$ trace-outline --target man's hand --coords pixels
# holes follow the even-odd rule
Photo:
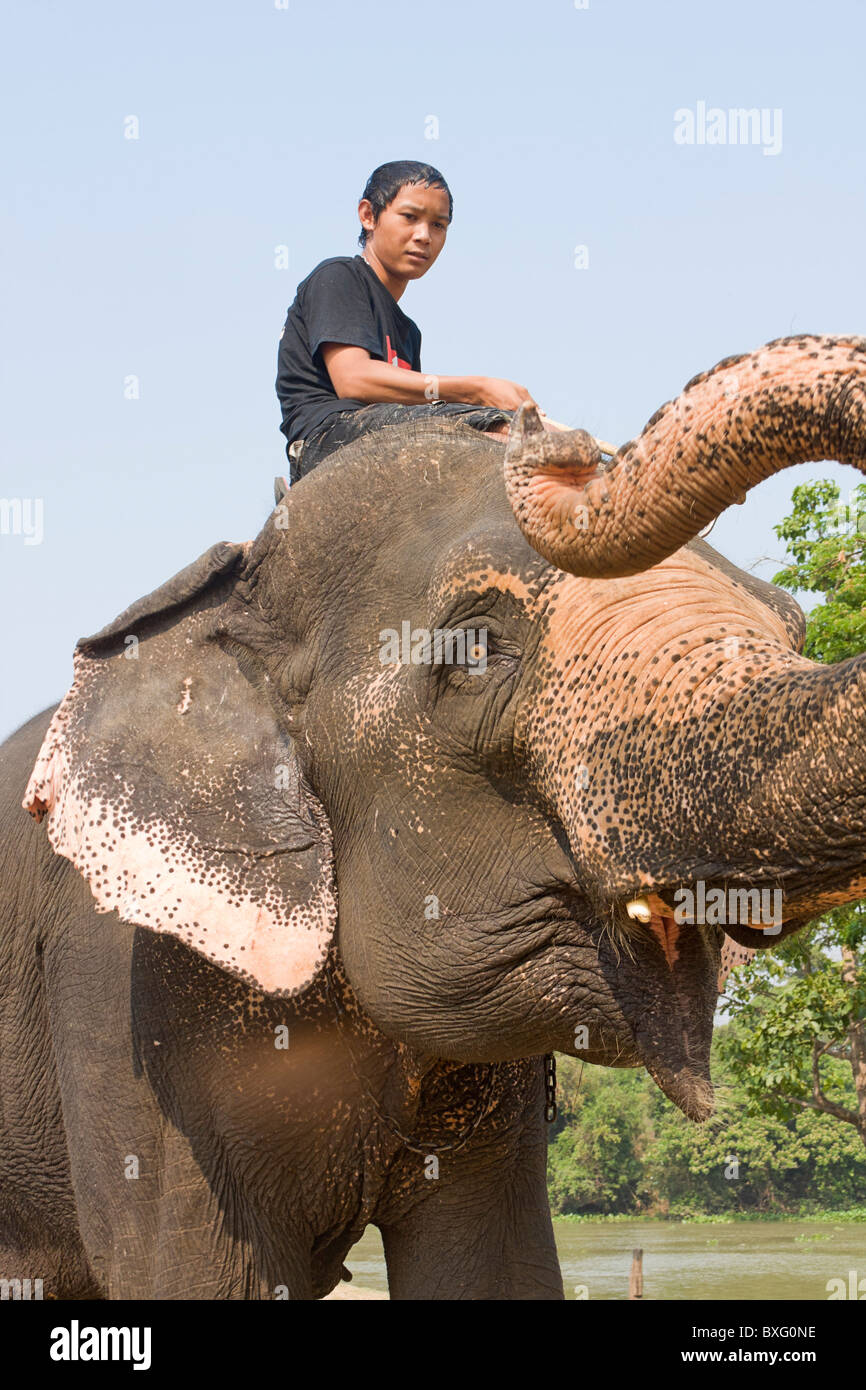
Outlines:
[[[532,396],[525,387],[509,380],[485,377],[472,378],[475,388],[471,401],[472,404],[512,411],[516,411],[525,402],[535,403]]]

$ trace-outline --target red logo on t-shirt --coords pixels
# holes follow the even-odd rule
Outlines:
[[[390,341],[390,336],[386,334],[386,341],[387,359],[388,363],[407,370],[412,370],[410,363],[400,358],[392,347]]]

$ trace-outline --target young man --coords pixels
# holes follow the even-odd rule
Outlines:
[[[365,431],[379,429],[418,416],[455,417],[479,429],[507,435],[513,414],[522,402],[532,399],[527,389],[508,380],[481,376],[435,375],[421,372],[421,335],[416,324],[401,311],[398,303],[409,281],[425,276],[442,251],[453,214],[453,199],[444,178],[434,167],[413,161],[396,161],[377,167],[368,181],[358,206],[362,255],[335,257],[322,261],[298,287],[281,336],[276,384],[293,483],[337,448]]]

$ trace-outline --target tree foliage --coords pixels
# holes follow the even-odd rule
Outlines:
[[[738,1078],[731,1060],[736,1021],[715,1030],[713,1068],[717,1089],[717,1111],[704,1125],[696,1125],[665,1098],[645,1071],[597,1068],[567,1057],[558,1057],[559,1113],[549,1147],[548,1188],[553,1214],[638,1214],[684,1216],[765,1213],[799,1215],[821,1210],[846,1210],[862,1205],[866,1191],[866,1154],[854,1129],[808,1109],[783,1117],[758,1103]]]
[[[729,978],[726,995],[738,1026],[725,1043],[727,1058],[750,1104],[784,1120],[809,1109],[851,1126],[866,1146],[866,1076],[862,1066],[866,1051],[866,972],[863,967],[866,938],[866,904],[858,903],[828,913],[810,928],[780,944],[772,954],[760,954]]]
[[[650,1118],[651,1104],[642,1073],[580,1065],[573,1058],[558,1058],[558,1103],[559,1115],[549,1151],[548,1182],[553,1211],[561,1213],[627,1211],[640,1206],[642,1199],[643,1157],[651,1130]]]
[[[866,652],[866,483],[856,486],[848,503],[841,502],[838,485],[828,479],[794,487],[791,512],[774,530],[787,547],[787,564],[774,578],[774,582],[795,594],[805,592],[822,594],[824,599],[809,615],[804,654],[814,660],[832,663]]]

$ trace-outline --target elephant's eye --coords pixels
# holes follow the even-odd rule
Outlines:
[[[462,642],[455,645],[453,659],[444,664],[441,673],[450,686],[465,689],[468,694],[474,688],[480,690],[486,686],[493,677],[510,675],[517,670],[520,653],[515,644],[496,636],[487,628],[476,627],[465,629],[466,635]]]

